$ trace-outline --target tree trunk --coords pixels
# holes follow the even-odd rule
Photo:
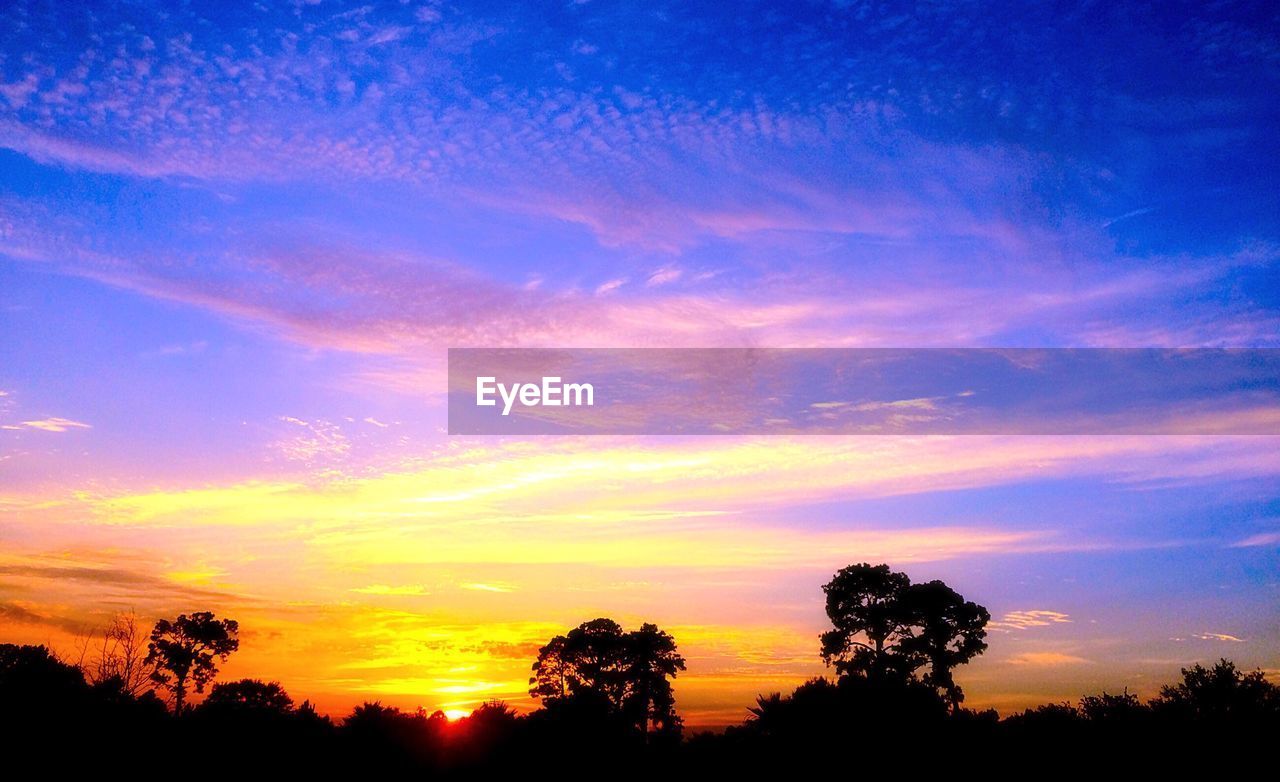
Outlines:
[[[185,676],[177,676],[175,686],[175,716],[181,716],[184,707],[185,695]]]

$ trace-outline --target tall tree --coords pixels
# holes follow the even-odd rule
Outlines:
[[[553,637],[546,645],[539,649],[538,656],[532,667],[533,675],[530,679],[530,694],[536,698],[541,698],[545,702],[554,702],[568,697],[571,691],[570,678],[573,674],[571,657],[567,651],[568,639],[563,635]]]
[[[881,678],[899,667],[900,659],[896,654],[898,643],[905,637],[908,618],[903,610],[902,594],[911,585],[907,574],[892,571],[884,564],[873,566],[867,562],[842,568],[823,588],[826,595],[826,612],[834,628],[821,635],[822,657],[841,674],[858,673],[874,678]]]
[[[620,625],[608,618],[599,618],[582,624],[562,636],[556,636],[542,648],[532,668],[534,675],[530,680],[530,694],[550,702],[573,697],[580,699],[595,698],[607,703],[611,710],[619,710],[622,705],[625,686],[625,635]]]
[[[239,646],[237,621],[217,619],[212,612],[196,612],[190,615],[182,614],[174,620],[160,620],[151,632],[146,663],[155,666],[152,677],[155,682],[171,691],[175,699],[175,713],[182,714],[185,705],[188,687],[194,685],[196,692],[203,692],[204,688],[217,674],[217,660],[225,661]]]
[[[875,681],[916,679],[938,690],[954,709],[963,700],[963,691],[954,681],[953,669],[986,650],[985,627],[990,617],[985,608],[965,599],[940,580],[913,585],[906,574],[889,570],[889,566],[863,563],[841,569],[825,587],[826,609],[834,628],[821,635],[823,659],[843,675],[858,675]],[[926,669],[922,677],[916,674],[922,668]]]
[[[651,727],[662,734],[679,730],[679,719],[674,710],[674,694],[670,680],[686,669],[686,662],[678,652],[674,638],[651,623],[645,623],[639,629],[628,634],[626,638],[626,676],[628,687],[626,707],[630,718],[637,723],[646,739]]]

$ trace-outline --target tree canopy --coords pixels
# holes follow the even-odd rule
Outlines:
[[[212,612],[204,611],[181,615],[174,620],[159,620],[150,634],[146,664],[153,665],[152,680],[173,692],[176,713],[181,714],[185,706],[188,687],[193,685],[197,692],[203,692],[205,687],[217,674],[217,660],[225,661],[239,646],[237,621],[228,619],[217,619]]]
[[[645,736],[651,729],[662,733],[678,732],[681,723],[675,712],[674,696],[670,680],[685,669],[685,659],[678,653],[674,638],[653,624],[644,624],[638,630],[627,632],[617,623],[606,617],[585,622],[564,635],[554,637],[540,649],[532,668],[530,694],[551,707],[598,709],[633,726]]]
[[[826,595],[826,612],[834,627],[821,635],[822,657],[842,675],[863,676],[876,681],[917,680],[939,691],[955,709],[963,701],[963,691],[954,681],[953,670],[987,649],[985,627],[991,616],[985,608],[964,598],[940,580],[914,585],[905,573],[892,571],[888,566],[863,563],[841,569],[823,588]]]
[[[1247,673],[1241,672],[1232,661],[1222,659],[1209,669],[1199,663],[1181,670],[1183,680],[1177,684],[1164,686],[1153,705],[1158,711],[1180,717],[1218,721],[1246,721],[1261,718],[1275,719],[1280,716],[1280,686],[1268,681],[1260,669]]]
[[[247,713],[266,715],[283,715],[293,711],[294,703],[292,699],[278,682],[266,682],[256,679],[243,679],[233,682],[221,683],[214,685],[201,708],[208,710]]]

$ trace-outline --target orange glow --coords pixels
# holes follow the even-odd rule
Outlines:
[[[606,615],[628,626],[653,621],[674,635],[690,666],[674,683],[679,707],[690,727],[738,723],[758,694],[785,689],[826,671],[816,650],[824,622],[820,584],[837,568],[854,561],[885,561],[934,573],[941,562],[1092,552],[1116,545],[1102,538],[1080,537],[1047,514],[1018,527],[928,514],[912,519],[831,515],[828,523],[801,523],[780,514],[792,504],[864,500],[1004,484],[1035,474],[1070,477],[1084,470],[1112,469],[1135,481],[1148,472],[1169,481],[1244,469],[1280,471],[1280,451],[1246,438],[939,438],[722,440],[651,444],[603,440],[587,454],[576,441],[452,444],[422,461],[366,473],[150,487],[0,495],[0,520],[10,531],[0,565],[9,595],[5,641],[44,643],[72,654],[78,629],[103,626],[114,611],[135,609],[143,621],[206,608],[241,622],[243,643],[219,677],[279,680],[292,695],[338,717],[365,700],[460,715],[493,698],[526,712],[538,705],[528,694],[529,669],[542,643],[582,621]],[[1039,679],[1099,676],[1098,653],[1071,641],[1090,627],[1055,604],[990,604],[998,618],[992,650],[975,669],[990,685],[972,688],[972,703],[1038,702],[1035,689],[1005,695],[993,689],[1008,679],[1030,689]]]

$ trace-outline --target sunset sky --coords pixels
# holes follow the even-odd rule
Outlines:
[[[1275,436],[459,437],[446,434],[446,349],[465,347],[1280,347],[1280,19],[1274,4],[1160,3],[1160,17],[1107,2],[1053,17],[1045,4],[936,3],[913,11],[879,3],[608,3],[242,3],[101,5],[15,0],[0,7],[0,639],[71,650],[75,635],[129,608],[147,620],[205,608],[240,621],[243,643],[222,674],[273,679],[336,715],[369,698],[406,707],[466,709],[494,697],[528,710],[527,677],[539,644],[588,618],[656,623],[674,635],[689,664],[676,683],[677,706],[692,727],[740,722],[757,693],[784,690],[821,672],[822,582],[850,562],[886,562],[920,580],[940,578],[991,610],[990,650],[960,675],[971,705],[1009,710],[1106,689],[1150,694],[1185,664],[1224,657],[1280,675],[1280,438]]]

